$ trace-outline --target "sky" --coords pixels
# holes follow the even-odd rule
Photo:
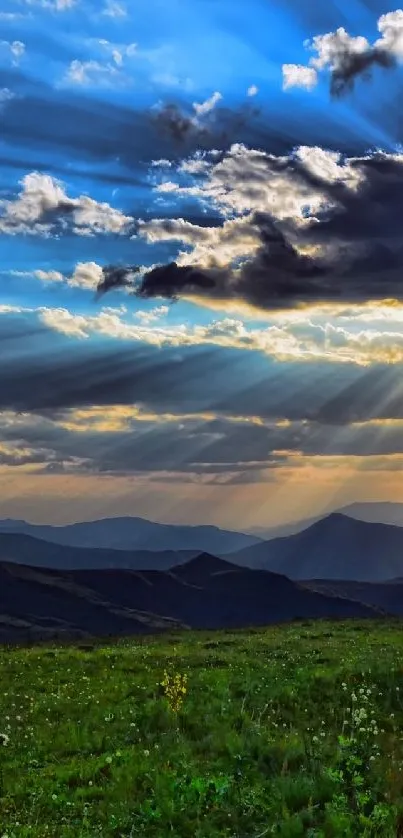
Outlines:
[[[0,516],[57,524],[117,515],[135,515],[173,523],[210,523],[235,529],[263,526],[323,513],[357,500],[403,501],[403,229],[403,11],[379,0],[335,0],[306,4],[296,0],[191,0],[2,0],[0,18]]]

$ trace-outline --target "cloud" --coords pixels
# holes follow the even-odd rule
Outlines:
[[[93,262],[81,262],[77,264],[72,275],[67,280],[69,285],[73,287],[78,287],[90,290],[96,290],[102,276],[102,268],[97,263]]]
[[[82,61],[75,58],[70,64],[64,78],[64,83],[76,85],[82,87],[113,87],[117,83],[128,82],[116,65],[120,62],[103,64],[95,60]]]
[[[386,69],[395,67],[397,63],[403,61],[403,10],[399,9],[379,16],[377,26],[380,36],[372,45],[364,36],[352,36],[341,26],[336,31],[318,35],[304,42],[305,47],[316,54],[309,59],[309,66],[290,64],[283,65],[283,90],[295,86],[304,87],[308,90],[312,90],[318,82],[318,73],[325,71],[330,72],[330,91],[333,96],[341,96],[353,88],[355,80],[359,77],[366,79],[370,78],[372,68],[377,66]]]
[[[292,87],[299,87],[311,90],[316,86],[318,79],[316,70],[312,67],[294,64],[285,64],[282,66],[283,78],[283,89],[286,90]]]
[[[253,97],[254,96],[258,94],[259,90],[259,88],[254,84],[252,84],[247,90],[247,96]]]
[[[207,99],[201,103],[193,103],[193,107],[195,111],[197,116],[202,116],[212,111],[218,102],[223,98],[220,92],[216,91]]]
[[[108,0],[105,7],[102,11],[102,15],[107,17],[120,19],[127,17],[127,11],[123,4],[119,3],[114,0]]]
[[[127,287],[131,287],[133,283],[133,279],[140,269],[138,266],[123,266],[109,265],[104,267],[96,285],[96,290],[99,295],[103,295],[109,291]]]
[[[218,91],[202,103],[193,103],[193,112],[174,103],[161,103],[151,111],[152,122],[162,136],[170,137],[175,143],[202,148],[224,146],[235,139],[240,132],[247,127],[251,128],[255,119],[260,113],[259,108],[253,107],[247,102],[242,104],[235,110],[231,110],[218,106],[219,101],[223,98]]]
[[[0,51],[5,51],[10,55],[13,65],[17,66],[20,60],[23,56],[25,52],[26,47],[24,43],[18,40],[15,40],[11,42],[6,40],[0,40]]]
[[[9,410],[55,415],[68,408],[90,408],[94,405],[137,405],[154,413],[187,414],[219,414],[225,416],[259,417],[263,421],[315,422],[324,425],[341,426],[364,421],[403,419],[403,394],[401,383],[403,371],[401,338],[373,334],[372,339],[350,331],[350,347],[345,335],[322,329],[321,336],[306,324],[304,328],[278,329],[261,330],[257,335],[231,320],[209,324],[199,336],[195,327],[187,332],[177,326],[122,322],[121,313],[107,311],[91,316],[54,309],[40,315],[13,310],[2,313],[0,336],[2,363],[0,367],[0,411]],[[354,363],[340,363],[345,351],[353,360],[355,351],[371,353],[371,340],[377,352],[388,340],[397,347],[400,339],[400,353],[392,364],[376,362],[366,368]],[[279,353],[275,361],[256,348],[260,339],[265,348]],[[104,335],[104,340],[92,340],[91,335]],[[318,354],[309,356],[310,347],[315,346]],[[328,362],[322,362],[328,352]]]
[[[299,147],[288,156],[277,156],[236,145],[215,160],[214,154],[195,157],[194,184],[182,186],[172,181],[155,186],[157,190],[199,199],[205,207],[214,207],[225,219],[220,223],[215,221],[213,227],[196,225],[184,219],[157,219],[138,222],[138,234],[151,242],[178,240],[188,247],[167,264],[154,266],[133,279],[133,292],[144,297],[165,297],[173,300],[182,295],[219,302],[239,300],[260,309],[292,308],[325,301],[332,302],[402,299],[403,238],[399,221],[403,207],[403,155],[376,152],[362,157],[345,158],[339,153],[313,147]],[[190,160],[186,172],[193,174]]]
[[[34,276],[38,279],[43,282],[63,282],[64,278],[63,274],[58,271],[54,270],[50,270],[46,271],[46,270],[39,269],[34,271]]]
[[[73,8],[76,4],[78,0],[25,0],[25,3],[30,6],[40,6],[41,8],[48,9],[54,11],[65,11]]]
[[[120,43],[116,44],[111,42],[106,39],[98,39],[95,43],[98,45],[112,57],[114,63],[119,67],[123,66],[124,59],[131,58],[137,54],[137,43],[122,44]]]
[[[33,172],[24,176],[20,182],[21,190],[17,198],[13,200],[6,199],[0,200],[0,233],[14,235],[23,233],[46,236],[69,229],[74,233],[84,235],[93,235],[103,233],[123,234],[128,232],[133,220],[105,202],[99,202],[86,195],[82,195],[76,198],[70,198],[66,193],[62,183],[49,175],[37,172]]]
[[[5,108],[6,104],[16,98],[16,94],[12,92],[9,88],[5,87],[6,88],[0,88],[0,113]]]

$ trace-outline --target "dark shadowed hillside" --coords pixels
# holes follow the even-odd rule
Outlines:
[[[293,579],[331,579],[377,581],[394,578],[403,575],[403,529],[385,524],[363,522],[340,514],[334,513],[301,532],[286,538],[277,539],[244,549],[229,558],[247,566],[259,567],[275,572],[284,574]]]
[[[365,605],[308,590],[284,577],[266,572],[239,568],[209,555],[202,555],[171,571],[89,570],[55,571],[10,563],[0,563],[0,639],[6,641],[34,635],[38,637],[56,633],[72,636],[81,635],[129,634],[182,626],[197,628],[229,628],[264,625],[300,618],[374,617],[377,612]]]
[[[357,601],[388,612],[389,614],[397,616],[403,616],[403,580],[395,580],[388,582],[380,583],[358,582],[342,580],[313,580],[302,583],[308,588],[327,595],[336,596],[340,596]]]

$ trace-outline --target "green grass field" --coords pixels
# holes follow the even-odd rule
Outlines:
[[[403,625],[397,621],[328,623],[311,621],[260,630],[213,633],[191,632],[84,646],[48,646],[0,650],[1,693],[0,744],[1,783],[0,836],[10,838],[66,838],[150,836],[178,838],[262,838],[266,836],[403,836]]]

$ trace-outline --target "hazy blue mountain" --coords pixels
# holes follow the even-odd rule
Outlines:
[[[269,527],[255,527],[247,530],[248,533],[256,536],[266,541],[274,538],[285,537],[303,531],[309,527],[324,516],[315,516],[315,517],[293,521]]]
[[[135,517],[123,517],[98,520],[61,526],[37,525],[22,521],[13,521],[9,519],[0,522],[0,531],[21,533],[50,542],[72,547],[91,548],[105,548],[117,550],[138,550],[165,551],[192,550],[223,554],[232,552],[262,541],[257,536],[224,530],[211,526],[187,526],[162,524]]]
[[[0,642],[24,641],[33,638],[127,635],[182,627],[212,629],[270,625],[298,618],[319,618],[376,617],[381,613],[363,604],[309,590],[280,575],[237,567],[215,557],[204,554],[170,571],[90,570],[59,571],[32,567],[15,563],[0,562]]]
[[[49,542],[21,533],[0,532],[0,561],[11,561],[26,565],[65,570],[72,569],[92,569],[123,568],[135,570],[144,569],[166,570],[191,558],[199,551],[157,551],[135,550],[128,551],[98,548],[93,549],[67,546]]]
[[[275,572],[284,574],[292,579],[331,579],[373,581],[381,581],[398,577],[403,575],[403,529],[395,526],[360,521],[338,513],[333,513],[302,532],[283,538],[271,540],[242,550],[228,558],[247,566],[258,567]]]
[[[357,502],[344,507],[339,511],[343,514],[364,521],[390,524],[396,526],[403,526],[403,504],[391,502]]]

